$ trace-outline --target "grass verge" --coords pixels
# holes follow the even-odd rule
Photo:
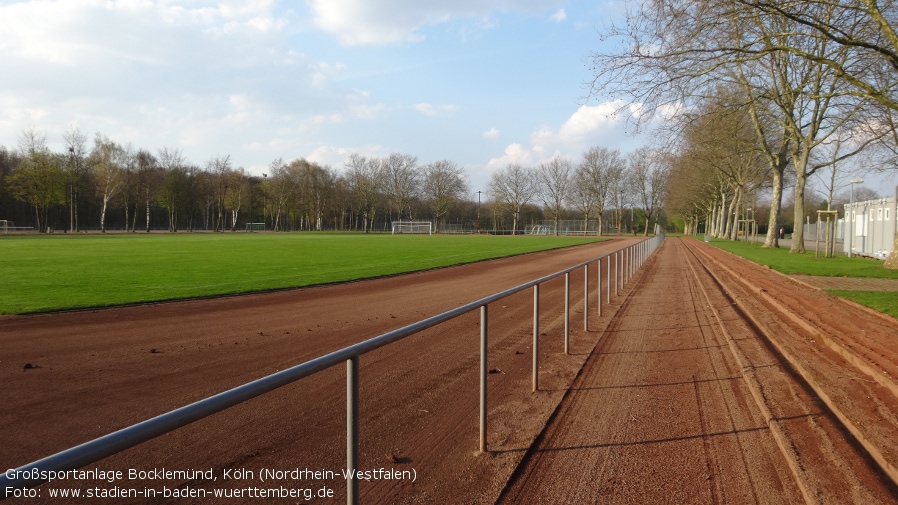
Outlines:
[[[898,292],[892,291],[859,291],[837,290],[828,290],[830,294],[848,299],[860,304],[889,315],[898,319]]]
[[[816,257],[813,251],[802,254],[791,253],[785,248],[775,249],[763,248],[758,244],[750,244],[719,239],[712,239],[710,244],[754,262],[761,264],[788,275],[809,275],[814,276],[898,279],[898,271],[885,269],[882,261],[859,257],[849,258],[843,254],[830,258]],[[828,290],[831,294],[851,300],[878,311],[898,318],[898,291],[868,291]]]
[[[597,239],[562,237],[430,236],[405,235],[399,236],[326,233],[200,233],[194,234],[19,236],[0,238],[0,263],[4,269],[3,288],[0,292],[0,314],[19,314],[243,293],[348,281],[415,271],[588,243]]]

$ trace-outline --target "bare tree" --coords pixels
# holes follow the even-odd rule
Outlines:
[[[554,235],[558,235],[558,223],[569,195],[572,182],[573,167],[571,161],[556,156],[549,161],[540,164],[536,172],[537,176],[538,192],[554,224]]]
[[[650,225],[653,219],[657,221],[657,217],[662,207],[663,199],[670,171],[670,159],[668,155],[651,149],[647,147],[641,147],[628,156],[628,164],[634,187],[635,195],[642,207],[646,220],[644,236],[648,236]]]
[[[158,151],[158,166],[161,177],[160,187],[157,197],[161,205],[165,207],[168,213],[169,227],[169,232],[177,232],[179,228],[179,217],[185,206],[189,182],[187,161],[179,149],[170,149],[164,147]]]
[[[249,194],[249,179],[243,168],[228,171],[225,176],[223,203],[224,207],[230,215],[230,227],[231,231],[236,231],[240,211]]]
[[[513,163],[492,175],[489,185],[489,190],[495,201],[513,215],[512,233],[516,234],[521,210],[527,204],[531,202],[538,192],[538,186],[536,182],[536,177],[532,170],[524,168],[519,164]]]
[[[65,170],[67,178],[66,198],[69,206],[69,231],[75,232],[79,229],[78,222],[78,200],[82,191],[86,186],[87,160],[87,139],[78,128],[73,126],[63,134],[64,144],[66,151],[66,157]]]
[[[620,178],[625,166],[625,161],[619,150],[602,147],[592,147],[584,153],[577,170],[578,174],[578,185],[582,185],[582,190],[591,193],[591,199],[595,204],[598,219],[599,235],[602,235],[603,223],[603,215],[609,202],[613,201],[612,188]]]
[[[846,1],[824,0],[796,1],[738,0],[738,3],[774,19],[783,19],[805,28],[795,33],[801,34],[766,50],[786,53],[829,68],[835,76],[851,87],[851,94],[867,100],[865,107],[881,108],[888,112],[873,115],[886,121],[881,121],[894,144],[898,144],[898,134],[895,129],[894,114],[898,109],[898,46],[896,4],[891,0],[850,0]],[[804,48],[824,41],[836,44],[849,57],[833,58],[828,55],[809,52]],[[886,268],[898,269],[898,234],[885,264]]]
[[[417,157],[405,154],[393,153],[379,161],[389,196],[393,203],[397,208],[397,217],[401,221],[404,215],[410,217],[410,204],[418,195],[420,179],[417,163]]]
[[[353,152],[346,163],[346,177],[356,205],[363,218],[363,228],[365,233],[369,233],[373,224],[377,206],[381,199],[385,178],[381,164],[375,159],[370,159]]]
[[[423,195],[428,202],[436,222],[436,230],[440,231],[440,225],[451,208],[468,190],[468,185],[464,177],[463,169],[451,161],[441,160],[424,166]]]
[[[151,201],[157,185],[156,180],[157,159],[148,151],[139,149],[135,156],[137,168],[138,177],[141,182],[140,185],[143,191],[143,199],[145,203],[145,230],[148,234],[151,229]]]
[[[572,186],[568,201],[572,205],[579,211],[583,218],[583,232],[587,233],[590,219],[597,206],[598,202],[596,194],[590,189],[588,174],[578,166],[573,175]],[[601,219],[599,219],[599,235],[601,232]]]
[[[224,231],[225,221],[225,206],[224,201],[228,183],[232,169],[231,164],[230,155],[216,155],[211,157],[206,161],[204,169],[205,173],[209,180],[210,195],[215,205],[215,216],[213,220],[213,230],[218,231]]]
[[[100,228],[102,232],[106,231],[105,225],[106,213],[109,201],[120,192],[124,184],[124,159],[126,154],[121,146],[108,138],[98,133],[94,140],[94,146],[89,157],[89,163],[94,178],[96,191],[101,200],[100,215]]]

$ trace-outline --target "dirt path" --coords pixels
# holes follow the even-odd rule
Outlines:
[[[795,503],[803,499],[763,417],[756,407],[738,366],[695,279],[689,276],[684,250],[670,239],[651,263],[579,376],[552,423],[526,461],[501,503]]]
[[[695,241],[669,240],[641,273],[637,284],[547,427],[527,456],[502,496],[501,503],[898,503],[894,482],[896,407],[893,372],[898,322],[857,313],[855,308],[817,291],[791,282],[782,276]]]

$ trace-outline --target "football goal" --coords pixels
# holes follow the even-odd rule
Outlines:
[[[425,234],[432,235],[433,226],[431,221],[394,221],[392,224],[392,234]]]

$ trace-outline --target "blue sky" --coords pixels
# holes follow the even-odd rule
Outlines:
[[[265,173],[272,160],[304,158],[342,170],[350,153],[380,158],[394,152],[416,155],[422,164],[448,158],[465,169],[472,192],[486,190],[490,175],[513,161],[531,167],[558,155],[577,161],[587,148],[598,145],[630,152],[648,141],[646,136],[633,136],[624,116],[610,113],[636,107],[615,96],[595,96],[586,101],[589,52],[602,48],[598,31],[612,22],[623,7],[618,1],[514,0],[232,0],[216,2],[204,0],[0,0],[0,145],[14,147],[21,132],[32,127],[45,133],[51,148],[62,151],[64,132],[75,126],[91,138],[97,132],[139,149],[178,148],[198,166],[214,156],[231,155],[232,164],[255,174]],[[890,196],[898,179],[898,171],[883,175],[868,174],[866,185]]]
[[[577,160],[589,146],[600,145],[631,151],[645,140],[627,134],[624,119],[608,113],[627,104],[612,97],[584,98],[590,74],[585,58],[601,44],[596,30],[609,23],[621,5],[612,2],[543,0],[331,0],[284,1],[64,0],[0,1],[0,145],[14,147],[22,130],[33,127],[46,134],[50,147],[61,150],[63,133],[73,126],[92,137],[97,131],[119,142],[147,149],[178,148],[197,165],[216,155],[230,154],[234,165],[259,175],[275,159],[305,158],[340,169],[351,152],[382,157],[394,152],[416,155],[422,164],[446,158],[465,168],[473,191],[485,189],[490,174],[513,161],[532,166],[558,155]]]

